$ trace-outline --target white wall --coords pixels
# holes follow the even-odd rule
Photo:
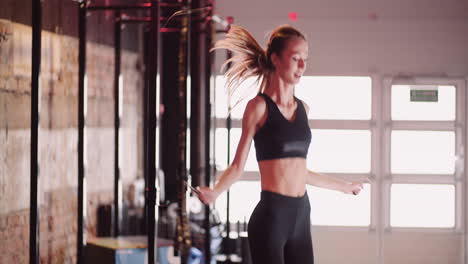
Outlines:
[[[236,24],[246,27],[263,46],[267,40],[266,35],[278,25],[287,23],[296,26],[306,34],[310,43],[310,60],[307,75],[360,75],[373,74],[392,75],[401,73],[428,76],[438,76],[445,75],[455,77],[468,76],[468,1],[460,0],[425,0],[421,1],[413,0],[408,1],[400,0],[385,1],[379,0],[311,0],[305,1],[293,0],[289,1],[267,0],[248,1],[244,0],[217,0],[215,12],[223,17],[233,16]],[[288,20],[288,12],[298,12],[298,20],[294,22]]]

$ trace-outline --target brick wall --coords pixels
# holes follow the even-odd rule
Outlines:
[[[73,37],[43,31],[42,46],[39,152],[40,177],[39,181],[40,227],[40,255],[41,263],[76,263],[77,201],[77,154],[78,64],[78,40]],[[22,24],[0,19],[0,32],[9,32],[6,39],[0,42],[0,251],[0,263],[27,263],[29,259],[30,142],[30,111],[31,32],[31,28]],[[113,50],[111,46],[88,42],[87,59],[88,86],[87,145],[87,218],[85,222],[88,236],[96,235],[96,207],[102,203],[111,203],[113,199],[113,157],[114,153],[113,116]],[[141,103],[142,84],[141,75],[137,68],[139,57],[135,52],[123,51],[122,70],[124,81],[124,111],[121,132],[122,177],[125,188],[141,171],[142,166],[140,162],[142,114]]]
[[[27,252],[25,249],[29,250],[29,210],[22,210],[7,214],[0,214],[0,249],[2,253],[0,256],[0,263],[25,263],[29,260]]]

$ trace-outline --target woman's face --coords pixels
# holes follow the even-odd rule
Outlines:
[[[308,47],[307,43],[303,38],[296,37],[287,41],[285,49],[281,53],[280,55],[276,54],[272,54],[271,58],[273,63],[275,67],[276,72],[280,77],[284,81],[289,84],[297,84],[302,76],[306,68],[306,63],[308,55]]]

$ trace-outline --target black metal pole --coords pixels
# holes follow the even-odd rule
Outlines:
[[[144,69],[144,85],[142,93],[143,123],[143,173],[145,181],[145,209],[144,211],[145,229],[146,234],[148,231],[147,227],[149,226],[148,218],[148,214],[149,202],[147,193],[149,180],[148,178],[149,174],[148,144],[148,137],[149,123],[148,125],[149,117],[149,112],[147,100],[149,92],[149,71],[148,73],[149,57],[149,36],[150,32],[144,30],[143,37],[143,61],[145,66]]]
[[[230,245],[231,245],[230,241],[230,189],[227,190],[226,209],[226,243],[227,247],[226,248],[227,251],[226,254],[229,255],[232,253]],[[230,158],[231,136],[232,121],[231,116],[231,97],[229,97],[228,104],[228,115],[226,120],[227,132],[227,166],[231,165],[230,164]],[[232,57],[232,53],[229,51],[227,51],[227,59],[230,59]],[[228,68],[231,67],[229,63]]]
[[[120,133],[119,135],[121,115],[120,102],[123,98],[120,98],[121,80],[121,22],[120,18],[122,13],[118,10],[115,14],[116,20],[114,24],[114,92],[114,160],[114,236],[118,237],[120,233],[120,224],[122,204],[121,190],[120,167],[119,159]]]
[[[159,24],[160,9],[158,0],[151,0],[151,11],[152,23],[149,37],[148,56],[149,54],[148,67],[148,95],[147,99],[148,109],[148,137],[147,141],[148,145],[148,151],[147,155],[148,161],[148,175],[147,179],[148,193],[147,198],[149,202],[148,205],[148,225],[147,229],[148,241],[148,263],[153,264],[155,263],[155,255],[156,220],[157,216],[156,207],[156,189],[155,185],[156,173],[156,141],[157,115],[156,111],[157,107],[157,93],[156,89],[158,88],[157,82],[158,66],[158,50],[159,32],[160,22]]]
[[[205,142],[205,182],[206,186],[210,186],[212,177],[210,176],[215,174],[212,170],[211,160],[211,136],[212,128],[211,123],[212,119],[211,102],[211,85],[212,71],[211,67],[213,63],[213,53],[209,52],[212,40],[212,22],[210,21],[203,24],[206,27],[201,30],[205,32],[201,47],[205,52],[204,61],[205,59],[204,83],[201,89],[204,89],[205,105]],[[211,263],[212,254],[211,253],[211,238],[210,205],[205,205],[205,219],[204,223],[205,231],[205,263]],[[213,9],[211,9],[209,15],[210,16],[212,15]],[[206,3],[202,1],[201,5]]]
[[[225,237],[226,245],[226,255],[227,255],[231,254],[230,243],[229,241],[230,237],[230,189],[228,189],[226,193],[226,239]],[[231,165],[230,164],[230,160],[231,134],[231,124],[232,126],[231,114],[230,99],[228,103],[229,104],[228,109],[229,110],[227,120],[226,118],[227,132],[227,166]]]
[[[41,44],[42,10],[41,0],[32,0],[32,63],[31,86],[31,140],[30,163],[30,177],[31,183],[30,192],[30,242],[29,247],[30,263],[33,264],[39,263],[39,218],[38,189],[39,175],[38,152],[39,109],[40,85]]]
[[[85,242],[84,239],[84,226],[83,224],[85,219],[84,204],[84,199],[85,195],[84,191],[85,179],[85,171],[84,148],[86,143],[84,134],[85,124],[85,100],[86,90],[85,82],[86,60],[86,4],[84,1],[79,3],[79,54],[78,93],[79,100],[78,105],[78,209],[77,242],[77,263],[79,264],[84,263],[84,253],[83,251]]]

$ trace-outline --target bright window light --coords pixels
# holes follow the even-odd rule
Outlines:
[[[259,171],[258,164],[256,158],[256,152],[253,141],[252,142],[250,148],[249,154],[246,161],[245,168],[246,171]],[[238,144],[240,140],[241,134],[241,128],[232,128],[231,131],[231,147],[230,152],[231,150],[230,158],[231,156],[231,161],[234,159],[237,149]]]
[[[393,184],[391,188],[391,226],[396,227],[418,227],[447,228],[454,227],[455,221],[455,189],[453,185],[421,184]]]
[[[313,225],[334,226],[366,226],[370,225],[370,196],[371,192],[369,184],[364,184],[364,189],[356,196],[330,190],[308,186],[307,188],[311,206],[311,221]]]
[[[325,172],[348,173],[369,173],[371,162],[371,132],[368,130],[342,130],[320,129],[312,129],[312,141],[309,149],[309,153],[307,161],[309,167],[316,171]]]
[[[228,98],[227,89],[225,86],[225,78],[222,76],[216,76],[215,81],[216,92],[215,93],[215,104],[216,102],[215,109],[215,116],[218,118],[227,118],[228,114]]]
[[[304,101],[311,107],[309,117],[313,119],[330,119],[335,120],[339,119],[350,120],[370,120],[371,116],[371,111],[372,85],[370,77],[330,76],[303,76],[300,83],[296,86],[295,95],[300,99]],[[249,78],[237,89],[235,96],[237,97],[231,99],[233,105],[240,99],[244,98],[241,102],[232,109],[231,118],[241,119],[247,102],[257,94],[259,90],[259,84],[255,83],[255,78]],[[224,76],[217,76],[215,80],[216,82],[216,109],[215,113],[216,117],[221,118],[227,117],[228,109],[228,95]]]
[[[227,128],[216,128],[216,164],[219,170],[223,170],[227,168]],[[230,162],[234,159],[237,149],[241,134],[241,128],[231,128],[230,155]],[[247,160],[244,169],[247,171],[259,171],[258,164],[256,160],[255,149],[253,142],[252,142]]]
[[[455,133],[450,131],[399,131],[392,131],[391,140],[391,169],[392,173],[421,174],[453,174],[455,170]]]
[[[238,87],[235,93],[231,99],[231,105],[233,108],[231,112],[231,118],[236,119],[241,119],[248,101],[252,98],[255,97],[259,90],[259,84],[256,85],[255,78],[249,78],[243,82],[241,86]],[[228,114],[228,105],[229,99],[227,87],[225,85],[225,77],[221,75],[215,78],[216,86],[216,99],[215,116],[218,118],[227,118]],[[240,102],[237,104],[235,103]]]
[[[372,84],[370,77],[325,76],[316,77],[308,76],[303,76],[295,91],[297,97],[305,101],[310,106],[309,118],[316,119],[330,119],[335,120],[339,119],[346,120],[371,120],[371,114]]]
[[[250,216],[258,202],[260,201],[260,195],[261,189],[259,181],[238,181],[231,186],[230,191],[230,222],[233,223],[240,221],[241,223],[248,222],[250,218]],[[215,203],[215,206],[219,213],[222,222],[226,222],[226,210],[227,206],[226,201],[227,196],[225,192],[219,196]]]
[[[215,154],[216,166],[218,170],[223,170],[227,168],[227,152],[228,154],[227,147],[227,129],[225,128],[216,128],[215,133]],[[231,147],[232,149],[232,144]]]
[[[392,109],[391,114],[393,120],[410,120],[433,121],[448,121],[455,120],[456,90],[454,86],[438,86],[438,102],[410,102],[410,86],[406,85],[394,85],[392,88],[392,103],[391,107]]]

